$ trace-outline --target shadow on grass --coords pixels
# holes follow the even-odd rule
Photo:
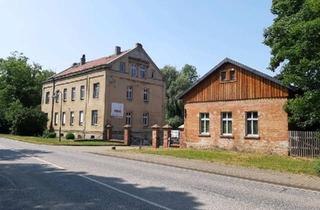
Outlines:
[[[11,163],[0,164],[0,209],[33,209],[37,208],[42,209],[98,209],[163,209],[149,202],[152,202],[171,209],[197,209],[201,207],[201,203],[197,202],[195,197],[186,192],[171,191],[162,187],[143,187],[130,183],[123,179],[118,177],[112,177],[91,175],[84,172],[75,172],[53,168],[42,164],[23,164],[12,161],[27,157],[27,154],[35,156],[43,153],[43,151],[33,150],[10,151],[0,150],[0,160],[8,160],[13,162]],[[138,199],[125,193],[127,193],[145,199],[144,201]]]

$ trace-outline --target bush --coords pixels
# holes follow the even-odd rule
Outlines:
[[[314,168],[317,174],[320,175],[320,159],[319,157],[316,161],[315,159],[315,163]]]
[[[46,115],[37,108],[20,108],[19,110],[15,112],[15,116],[12,121],[11,131],[15,134],[20,135],[38,136],[42,136],[43,133],[46,128],[47,122],[48,120]]]
[[[67,133],[66,135],[66,139],[75,139],[75,135],[72,133]]]
[[[55,138],[56,137],[56,133],[54,132],[50,132],[49,130],[45,130],[43,133],[43,137],[46,138]]]

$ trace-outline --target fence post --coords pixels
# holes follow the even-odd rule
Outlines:
[[[171,130],[172,128],[171,126],[167,124],[168,125],[163,126],[163,148],[168,148],[169,146],[171,134]]]
[[[158,148],[159,146],[159,130],[160,126],[156,124],[151,127],[152,129],[152,147],[154,148]]]
[[[128,125],[128,124],[124,126],[124,145],[129,146],[131,145],[131,125]]]
[[[185,148],[186,146],[185,139],[184,124],[178,127],[179,131],[179,138],[180,138],[179,140],[180,148]]]
[[[108,124],[106,126],[106,134],[105,139],[108,140],[112,139],[112,125]]]

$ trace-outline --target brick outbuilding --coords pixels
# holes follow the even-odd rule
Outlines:
[[[184,145],[188,147],[207,148],[214,147],[244,151],[251,151],[283,154],[287,154],[288,150],[288,121],[287,114],[284,110],[284,106],[291,92],[291,90],[283,85],[276,79],[233,60],[226,58],[201,78],[190,88],[180,96],[185,105],[184,134]]]

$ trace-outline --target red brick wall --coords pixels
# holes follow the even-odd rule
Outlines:
[[[187,113],[184,125],[185,131],[185,142],[188,147],[199,147],[203,148],[214,147],[244,151],[251,151],[269,153],[287,154],[288,140],[288,127],[287,114],[284,110],[283,107],[287,100],[286,98],[276,98],[272,99],[263,99],[243,100],[233,101],[215,102],[189,103],[185,105]],[[249,139],[245,138],[245,124],[246,119],[245,114],[248,111],[257,111],[258,115],[259,139]],[[232,112],[232,116],[233,138],[221,138],[221,112]],[[210,116],[210,137],[203,137],[199,136],[199,112],[209,112]]]

